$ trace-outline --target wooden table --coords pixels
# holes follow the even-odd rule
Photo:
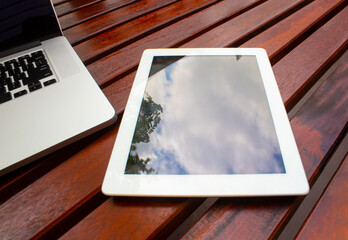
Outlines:
[[[341,0],[246,0],[242,1],[222,0],[53,0],[54,4],[66,36],[118,113],[120,121],[125,107],[142,51],[147,48],[180,47],[263,47],[268,52],[283,100],[286,106],[311,189],[307,197],[225,198],[120,198],[103,196],[100,189],[120,122],[68,146],[25,167],[0,178],[0,239],[58,238],[69,239],[165,239],[265,239],[269,238],[292,239],[348,239],[348,188],[347,184],[348,166],[347,158],[348,82],[348,55],[347,51],[348,27],[348,12],[347,1]]]

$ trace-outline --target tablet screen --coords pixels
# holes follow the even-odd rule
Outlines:
[[[266,95],[256,57],[251,55],[232,55],[227,56],[154,56],[133,138],[124,174],[190,175],[242,174],[259,174],[286,173]]]

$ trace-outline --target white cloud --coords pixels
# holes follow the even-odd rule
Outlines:
[[[262,88],[257,67],[256,59],[252,57],[242,57],[237,62],[235,57],[191,57],[185,57],[171,66],[170,77],[173,81],[167,81],[165,69],[152,76],[148,83],[146,91],[151,95],[154,101],[162,106],[164,110],[161,116],[161,121],[155,132],[150,136],[150,144],[137,144],[138,153],[141,158],[150,157],[152,160],[150,166],[154,166],[161,173],[177,172],[180,165],[187,173],[198,174],[219,174],[235,172],[251,173],[269,171],[270,167],[274,171],[280,171],[273,157],[277,150],[277,143],[274,133],[273,126],[269,124],[271,120],[268,109],[264,110],[265,96],[258,89]]]

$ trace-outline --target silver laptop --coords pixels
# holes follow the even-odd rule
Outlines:
[[[0,175],[4,174],[51,152],[113,123],[116,119],[115,111],[102,92],[62,33],[54,9],[50,0],[1,0],[0,5]]]

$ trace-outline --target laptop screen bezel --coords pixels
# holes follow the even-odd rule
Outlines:
[[[45,7],[47,10],[47,12],[43,14],[41,12],[39,16],[49,16],[53,23],[49,27],[51,31],[32,37],[31,36],[27,37],[23,36],[23,33],[16,35],[16,42],[10,41],[7,39],[0,39],[0,57],[2,57],[21,51],[28,49],[35,46],[39,45],[41,41],[47,40],[51,38],[63,35],[61,28],[58,21],[57,16],[52,3],[50,0],[39,0],[40,2],[39,4],[37,0],[22,0],[18,1],[8,0],[2,0],[2,3],[0,7],[0,11],[6,11],[5,1],[9,1],[7,7],[13,9],[19,9],[19,5],[20,6],[26,5],[26,15],[36,16],[33,14],[35,7],[31,8],[27,6],[31,3],[36,6]],[[5,18],[0,20],[0,24],[5,24],[7,23]],[[4,37],[6,34],[6,25],[4,28]],[[19,12],[15,14],[20,14],[24,12],[17,11]],[[15,19],[17,15],[12,18]],[[1,31],[1,25],[0,26]]]

